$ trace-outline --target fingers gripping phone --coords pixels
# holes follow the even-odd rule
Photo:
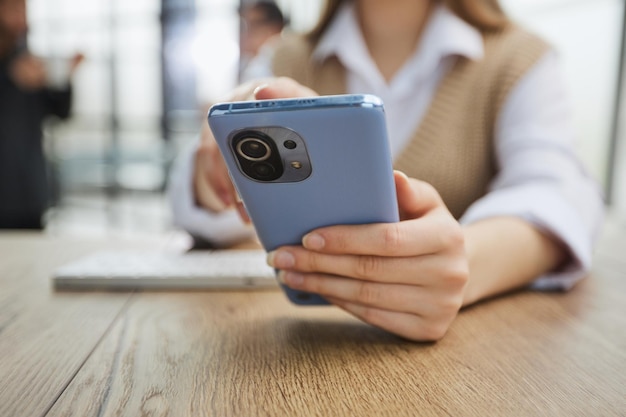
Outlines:
[[[398,221],[398,211],[390,152],[382,101],[373,95],[339,95],[307,98],[239,102],[216,104],[209,110],[208,121],[228,168],[234,184],[242,200],[264,248],[269,251],[284,245],[299,245],[304,234],[320,227],[342,224],[361,224]],[[287,297],[296,304],[306,305],[329,304],[322,296],[293,290],[283,285]]]

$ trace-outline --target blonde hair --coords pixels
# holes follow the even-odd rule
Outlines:
[[[431,0],[434,1],[441,1],[451,10],[462,19],[482,32],[491,32],[503,29],[510,22],[499,4],[498,0]],[[346,0],[326,0],[323,10],[317,25],[308,35],[309,39],[313,42],[317,42],[332,20],[339,8]]]

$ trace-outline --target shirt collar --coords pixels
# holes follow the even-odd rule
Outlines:
[[[472,60],[481,60],[484,54],[483,40],[479,31],[456,15],[442,4],[438,4],[423,34],[420,46],[416,49],[416,53],[420,53],[424,45],[429,45],[430,57],[438,61],[448,56],[456,55],[465,57]],[[315,47],[312,57],[316,61],[320,62],[333,55],[343,58],[353,55],[353,47],[362,48],[366,47],[359,27],[353,2],[346,2],[341,8]],[[348,41],[357,40],[356,44]]]

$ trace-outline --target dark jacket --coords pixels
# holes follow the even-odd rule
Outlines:
[[[46,163],[42,143],[42,123],[45,117],[52,115],[64,118],[69,115],[71,103],[71,88],[55,91],[46,88],[36,91],[23,91],[12,80],[8,73],[11,62],[26,50],[21,48],[6,56],[0,58],[0,228],[41,228],[41,217],[49,203],[49,186]]]

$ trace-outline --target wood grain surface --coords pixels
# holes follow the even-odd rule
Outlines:
[[[58,243],[32,236],[19,242],[0,236],[0,250],[14,251],[0,258],[0,416],[444,416],[626,416],[626,262],[602,251],[592,276],[566,294],[522,291],[463,310],[444,339],[436,344],[410,343],[369,326],[332,307],[292,307],[279,291],[239,292],[216,292],[60,293],[50,290],[46,281],[52,266],[88,250],[81,242]],[[34,296],[21,292],[27,287]],[[106,249],[110,242],[99,242]]]

